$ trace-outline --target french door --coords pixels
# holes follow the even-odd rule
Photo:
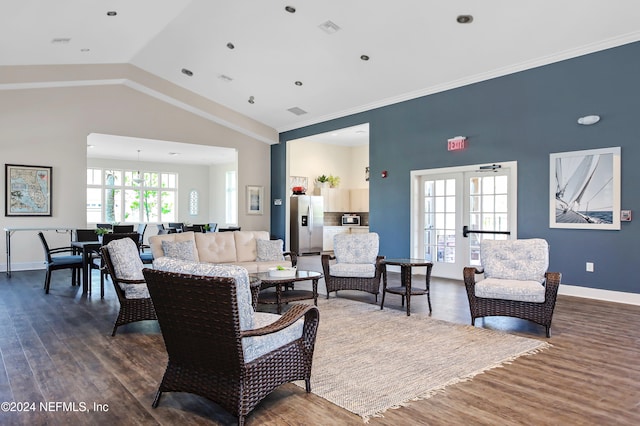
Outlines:
[[[516,162],[489,165],[481,165],[412,172],[412,256],[433,262],[432,275],[446,278],[461,279],[464,266],[480,266],[480,241],[487,238],[494,239],[516,238],[516,222]]]

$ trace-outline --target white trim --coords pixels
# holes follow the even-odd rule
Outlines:
[[[565,284],[561,284],[559,288],[558,294],[562,295],[571,296],[597,300],[636,305],[640,306],[640,294],[636,293],[632,293],[583,287]]]

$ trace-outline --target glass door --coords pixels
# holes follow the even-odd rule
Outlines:
[[[498,239],[505,239],[510,237],[508,233],[515,235],[516,228],[515,163],[509,163],[499,166],[474,166],[412,172],[413,198],[412,237],[412,256],[434,262],[433,276],[457,279],[462,279],[462,269],[466,266],[480,266],[480,241],[485,238]]]

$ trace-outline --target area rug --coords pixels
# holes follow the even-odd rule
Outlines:
[[[495,331],[436,320],[425,314],[412,313],[408,318],[406,312],[386,308],[381,311],[379,306],[340,298],[319,299],[320,323],[315,348],[311,380],[311,392],[362,417],[365,422],[371,417],[380,416],[388,409],[401,407],[411,401],[429,398],[449,385],[469,380],[478,374],[512,361],[521,356],[534,354],[550,346],[547,342]],[[299,386],[304,387],[304,382],[296,382]]]

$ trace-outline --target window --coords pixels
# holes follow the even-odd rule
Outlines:
[[[177,174],[170,173],[110,169],[88,168],[87,173],[87,222],[91,223],[106,222],[165,222],[174,221],[177,216]]]
[[[225,219],[226,223],[233,224],[237,223],[237,194],[236,175],[236,171],[227,171],[225,177],[226,206],[225,209]]]

